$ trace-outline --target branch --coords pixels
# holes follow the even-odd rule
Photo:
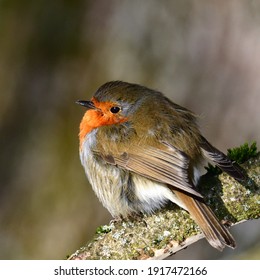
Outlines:
[[[186,211],[174,205],[170,205],[169,207],[149,216],[145,216],[139,219],[124,221],[111,221],[110,225],[99,227],[92,241],[78,250],[68,258],[69,260],[82,259],[111,259],[115,260],[136,259],[163,259],[195,242],[204,237],[199,228]],[[258,219],[260,215],[260,154],[259,154],[242,165],[251,179],[245,186],[241,185],[225,173],[223,173],[217,177],[207,174],[203,176],[200,181],[199,188],[204,197],[206,202],[213,210],[219,219],[234,225],[252,219]]]

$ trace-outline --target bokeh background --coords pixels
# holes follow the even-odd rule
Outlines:
[[[228,148],[260,139],[260,1],[236,1],[148,0],[92,0],[62,1],[0,0],[0,213],[0,259],[63,259],[89,240],[99,225],[108,223],[111,217],[98,201],[88,183],[78,157],[78,128],[84,109],[75,104],[76,99],[88,99],[100,85],[110,80],[120,80],[139,83],[160,90],[174,101],[192,110],[201,116],[200,123],[203,134],[216,146],[224,151]],[[231,229],[238,242],[238,247],[235,251],[227,249],[221,254],[212,249],[204,240],[178,254],[174,258],[245,259],[260,258],[260,221],[252,221]]]

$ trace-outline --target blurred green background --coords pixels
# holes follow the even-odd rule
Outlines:
[[[175,102],[187,107],[202,116],[200,123],[203,134],[216,146],[224,151],[228,148],[259,139],[260,133],[260,1],[235,1],[149,0],[117,0],[39,1],[0,0],[0,139],[1,143],[0,162],[0,259],[63,259],[89,240],[98,226],[109,222],[111,217],[98,201],[87,181],[78,157],[78,128],[84,109],[74,103],[78,99],[88,99],[100,85],[110,80],[120,80],[139,83],[162,91]],[[256,221],[232,228],[232,232],[239,243],[235,251],[227,249],[221,254],[202,241],[179,254],[173,258],[260,258],[260,222]]]

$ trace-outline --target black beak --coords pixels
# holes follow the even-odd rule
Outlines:
[[[88,109],[97,109],[92,101],[87,101],[80,100],[76,101],[76,104],[86,107]]]

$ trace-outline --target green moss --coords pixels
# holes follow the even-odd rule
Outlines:
[[[215,166],[210,163],[209,162],[207,167],[206,165],[205,168],[209,174],[213,175],[211,176],[216,176],[221,174],[222,172],[222,170],[217,166]]]
[[[101,225],[103,226],[99,226],[96,230],[97,235],[98,234],[107,233],[111,231],[111,226],[105,225]]]
[[[248,143],[244,143],[246,144],[240,146],[240,147],[229,149],[228,150],[227,156],[233,161],[235,161],[239,164],[241,164],[245,162],[251,158],[256,156],[257,154],[257,147],[256,142],[253,142],[249,147]]]

